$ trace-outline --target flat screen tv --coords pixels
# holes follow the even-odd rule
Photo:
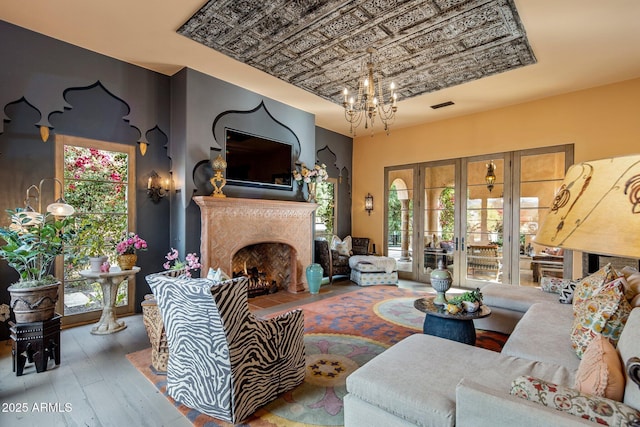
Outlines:
[[[226,160],[227,164],[226,177],[228,184],[251,186],[288,190],[292,189],[292,146],[289,144],[231,129],[226,129]]]

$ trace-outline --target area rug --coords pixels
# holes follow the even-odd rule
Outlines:
[[[305,339],[307,366],[307,374],[302,384],[259,410],[241,425],[250,427],[343,426],[343,408],[342,399],[346,392],[345,382],[348,375],[393,344],[412,334],[421,333],[424,314],[413,308],[413,300],[430,294],[423,291],[399,289],[393,286],[375,286],[361,289],[300,306],[305,316]],[[166,377],[151,372],[150,348],[127,355],[131,363],[166,396]],[[231,424],[209,417],[174,401],[167,397],[195,426],[210,427],[227,427]],[[494,332],[477,331],[477,346],[496,351],[500,351],[508,336]]]

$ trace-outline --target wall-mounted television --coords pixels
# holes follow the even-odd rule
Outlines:
[[[236,130],[226,128],[225,132],[226,144],[225,148],[227,165],[226,174],[227,184],[250,186],[288,190],[292,189],[292,146],[286,143]]]

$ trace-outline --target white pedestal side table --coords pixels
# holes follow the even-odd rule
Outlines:
[[[126,280],[130,280],[140,271],[140,267],[135,266],[130,270],[112,270],[108,272],[94,272],[89,270],[85,270],[78,272],[82,277],[94,280],[101,285],[103,294],[103,311],[100,319],[96,325],[91,329],[91,334],[102,335],[111,334],[122,330],[126,328],[126,324],[122,321],[118,322],[115,313],[115,301],[119,285]]]

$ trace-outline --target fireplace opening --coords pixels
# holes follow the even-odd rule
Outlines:
[[[295,256],[295,252],[289,244],[267,242],[248,245],[240,249],[232,258],[232,271],[234,277],[245,276],[249,278],[249,297],[253,297],[270,293],[274,293],[282,289],[288,289],[291,279],[291,273],[292,257]]]

